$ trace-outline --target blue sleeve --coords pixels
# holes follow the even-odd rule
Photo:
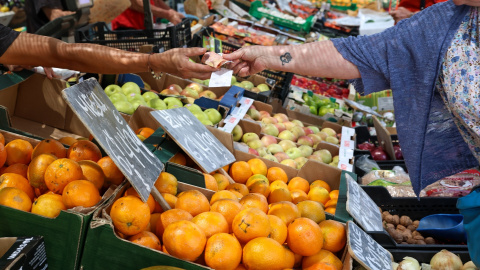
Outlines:
[[[0,55],[1,57],[19,35],[19,33],[15,31],[14,31],[10,28],[0,24]]]

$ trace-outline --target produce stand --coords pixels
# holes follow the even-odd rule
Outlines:
[[[463,264],[471,260],[457,203],[480,179],[480,172],[474,169],[443,179],[443,185],[464,184],[459,192],[422,192],[418,198],[407,192],[396,192],[396,186],[409,187],[408,169],[401,153],[401,142],[396,132],[394,112],[391,108],[392,91],[359,98],[350,81],[318,77],[267,69],[245,78],[232,74],[229,86],[211,87],[211,80],[178,77],[167,73],[155,80],[150,72],[119,74],[77,74],[65,80],[53,79],[26,70],[0,75],[0,264],[4,263],[2,244],[13,239],[33,239],[44,248],[49,269],[157,269],[148,267],[176,267],[180,269],[220,269],[213,258],[211,242],[217,237],[228,239],[229,245],[216,247],[213,253],[220,254],[222,267],[232,263],[231,269],[309,269],[309,264],[321,262],[320,255],[338,270],[371,269],[387,269],[411,256],[418,264],[429,264],[442,249],[457,255]],[[332,23],[334,17],[349,16],[367,5],[369,1],[291,1],[287,3],[239,0],[219,3],[197,1],[198,7],[209,6],[208,14],[160,29],[155,27],[149,0],[144,0],[145,30],[112,30],[106,22],[70,25],[69,17],[56,21],[71,32],[75,28],[73,42],[98,44],[126,51],[148,53],[165,51],[177,48],[204,47],[209,51],[227,54],[248,46],[296,45],[330,38],[358,36],[359,27]],[[41,144],[59,142],[66,156],[54,158],[74,160],[70,155],[76,148],[66,143],[65,138],[97,147],[101,158],[109,157],[122,176],[118,183],[101,185],[97,190],[101,197],[95,205],[66,207],[67,195],[48,187],[43,171],[45,186],[38,185],[30,172],[34,162],[12,164],[1,158],[7,147],[11,156],[12,141],[29,142],[33,153],[54,154],[42,149]],[[62,208],[54,218],[31,210],[50,191],[61,197]],[[32,192],[30,210],[18,210],[1,196],[10,189]],[[124,228],[118,214],[117,201],[127,208],[127,199],[138,203],[133,211],[123,213],[143,222],[134,233]],[[433,215],[452,217],[456,223],[437,232],[425,226],[425,220]],[[82,165],[82,177],[89,178],[85,164],[99,168],[105,182],[109,171],[101,167],[101,162],[84,159],[75,162]],[[174,237],[184,237],[172,244],[174,224],[194,227],[199,236],[183,226]],[[248,257],[255,252],[252,244],[265,245],[270,244],[251,262]],[[26,179],[27,185],[9,186],[13,174]],[[8,24],[15,12],[0,13],[3,24]],[[305,224],[305,237],[295,235],[298,224]],[[249,227],[259,229],[251,239],[247,232]],[[200,64],[201,56],[191,56],[189,60]],[[233,17],[221,14],[245,14]],[[264,259],[277,256],[275,262]],[[232,208],[221,209],[222,203]]]

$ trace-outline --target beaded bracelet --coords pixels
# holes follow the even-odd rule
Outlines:
[[[149,55],[147,59],[147,65],[148,69],[151,73],[154,79],[158,80],[162,78],[163,73],[161,72],[158,74],[154,72],[150,65],[150,56],[154,54],[153,53],[149,54]]]

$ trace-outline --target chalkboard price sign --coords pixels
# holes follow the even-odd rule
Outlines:
[[[346,206],[347,210],[365,231],[383,231],[382,220],[381,214],[379,209],[375,202],[371,199],[368,195],[358,184],[353,178],[346,174],[347,186],[347,199]]]
[[[207,129],[186,107],[172,109],[153,111],[151,113],[156,120],[158,121],[165,131],[205,172],[209,173],[219,169],[235,161],[233,154],[210,132]]]
[[[348,250],[351,256],[364,267],[371,270],[385,270],[392,269],[392,255],[372,238],[367,234],[353,222],[349,221],[347,223],[347,244]]]
[[[81,83],[75,85],[62,91],[62,95],[90,132],[95,138],[105,151],[112,159],[141,197],[143,201],[147,201],[153,185],[162,171],[164,166],[162,162],[151,153],[135,134],[124,119],[110,101],[97,81],[93,79],[88,79]]]

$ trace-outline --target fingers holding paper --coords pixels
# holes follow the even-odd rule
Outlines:
[[[266,51],[266,48],[262,48],[262,46],[251,46],[244,48],[240,49],[230,54],[224,54],[223,57],[226,60],[233,61],[227,66],[236,74],[242,77],[251,75],[260,72],[268,67],[266,58],[268,55]]]

